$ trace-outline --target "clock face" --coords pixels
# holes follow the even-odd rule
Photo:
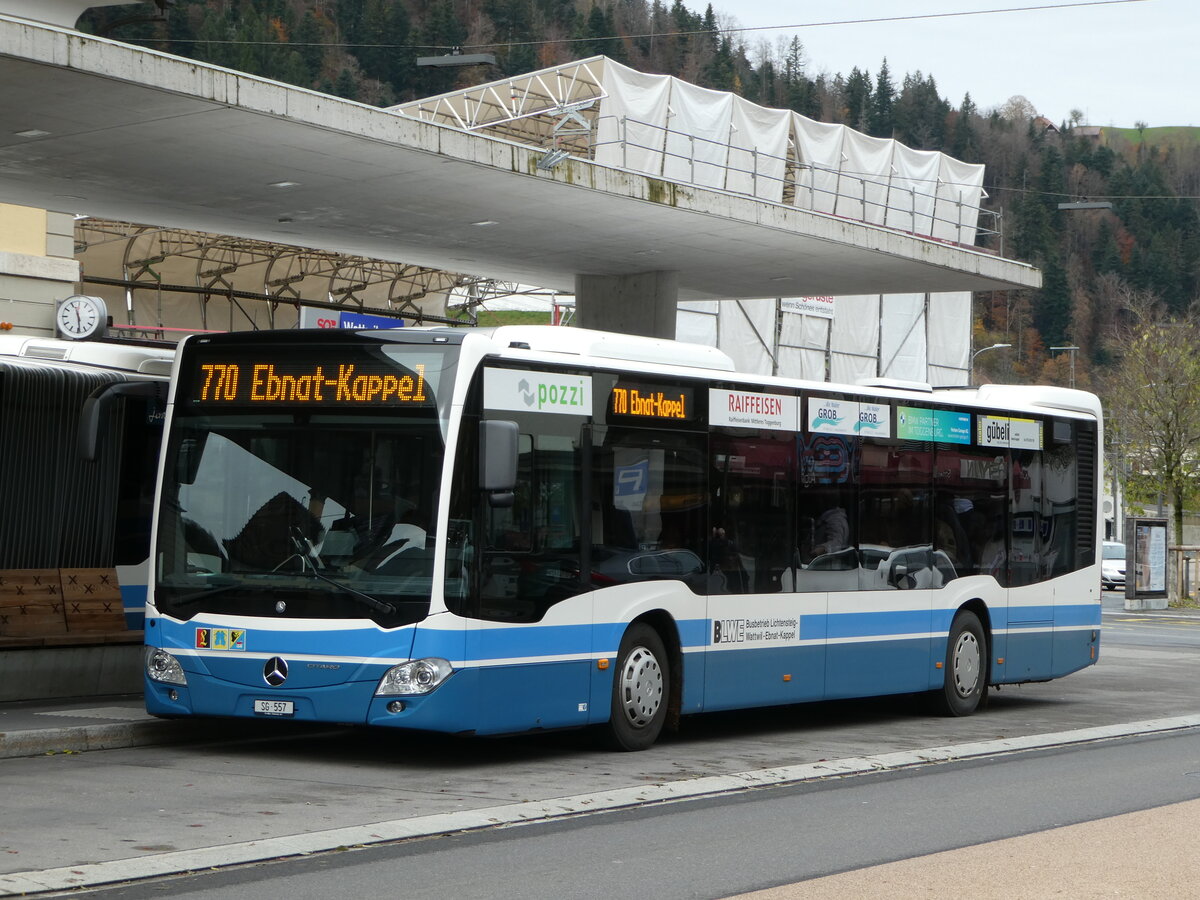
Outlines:
[[[66,337],[76,339],[89,337],[102,331],[107,322],[107,312],[103,302],[98,298],[79,295],[67,298],[58,308],[56,322],[60,333]]]

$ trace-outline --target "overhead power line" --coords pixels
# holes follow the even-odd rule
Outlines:
[[[779,30],[796,30],[823,27],[887,23],[977,16],[1142,3],[1149,0],[1077,0],[1077,2],[988,9],[820,21],[781,25],[736,27],[726,29],[655,32],[642,34],[598,36],[593,37],[483,43],[471,45],[446,45],[422,44],[267,41],[223,39],[181,38],[170,38],[170,43],[211,44],[222,45],[298,47],[334,47],[352,49],[434,50],[458,51],[512,48],[526,46],[587,43],[625,39],[686,37],[705,35],[743,33]],[[130,38],[129,41],[161,42],[159,38]]]

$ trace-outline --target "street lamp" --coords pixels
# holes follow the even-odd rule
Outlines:
[[[994,343],[996,344],[976,350],[972,352],[969,361],[969,376],[972,384],[974,381],[974,365],[976,357],[982,353],[990,350],[1005,349],[1013,346],[1009,343]]]
[[[1067,346],[1049,347],[1049,351],[1066,351],[1070,353],[1070,387],[1075,388],[1075,354],[1080,348],[1075,345]]]

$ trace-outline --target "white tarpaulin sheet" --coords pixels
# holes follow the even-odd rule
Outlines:
[[[732,127],[726,186],[729,190],[751,195],[774,202],[782,202],[787,152],[791,128],[791,112],[761,107],[737,96],[733,96]]]
[[[983,194],[984,166],[961,162],[943,154],[941,160],[935,217],[932,233],[934,237],[970,245],[975,243],[979,208]]]
[[[839,215],[875,224],[884,224],[895,141],[868,136],[848,128],[845,133],[842,153],[843,161],[835,212]]]
[[[719,189],[725,186],[734,94],[699,87],[675,78],[670,78],[671,89],[663,177]]]
[[[772,373],[773,365],[776,302],[772,299],[760,300],[730,301],[723,302],[719,328],[719,348],[727,353],[733,360],[738,371],[762,373]]]
[[[969,379],[968,373],[962,369],[941,367],[930,365],[928,369],[928,376],[927,380],[930,385],[936,387],[968,385]]]
[[[961,162],[936,152],[914,150],[891,140],[871,137],[838,124],[822,123],[789,111],[764,108],[726,92],[712,91],[668,76],[644,74],[605,59],[602,78],[603,95],[597,127],[596,161],[685,182],[738,192],[777,202],[783,200],[789,139],[796,164],[793,204],[804,208],[970,245],[974,245],[985,167]]]
[[[830,381],[853,384],[856,379],[877,376],[880,332],[880,295],[837,296],[837,314],[833,321],[830,339]]]
[[[914,150],[897,142],[894,149],[893,165],[894,171],[889,196],[887,217],[885,224],[890,227],[923,235],[930,235],[942,154],[936,151],[922,151]]]
[[[878,295],[837,296],[837,314],[833,322],[831,337],[831,349],[835,352],[846,352],[877,359],[879,347],[880,311],[880,299]]]
[[[929,294],[928,317],[928,365],[941,366],[959,370],[964,374],[969,366],[971,319],[971,294],[967,292],[933,293]]]
[[[830,353],[830,372],[829,381],[837,383],[852,384],[861,379],[871,378],[877,375],[877,360],[873,357],[864,357],[841,353]]]
[[[880,323],[880,376],[905,380],[923,382],[927,377],[926,365],[927,353],[925,311],[925,294],[893,294],[882,296]]]
[[[679,303],[677,307],[676,332],[676,340],[700,344],[714,347],[718,346],[718,320],[720,305],[718,301],[689,301]]]
[[[781,376],[823,381],[827,378],[826,365],[832,320],[826,315],[815,315],[792,312],[785,308],[781,310],[777,373]]]
[[[665,76],[644,74],[606,59],[603,77],[603,89],[607,95],[601,104],[596,151],[596,163],[622,167],[649,174],[661,175],[662,171],[671,80]]]
[[[785,300],[715,301],[691,301],[678,304],[677,339],[719,347],[732,357],[738,371],[851,384],[860,378],[885,377],[942,385],[964,384],[968,381],[971,304],[970,292],[930,294],[837,296],[833,318],[798,311]]]
[[[843,125],[820,123],[793,112],[792,120],[797,161],[801,165],[796,175],[795,206],[832,214],[836,207],[839,173],[842,167],[844,138],[848,129]]]

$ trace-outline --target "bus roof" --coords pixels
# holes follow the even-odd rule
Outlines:
[[[42,365],[63,368],[98,369],[142,375],[148,377],[168,377],[175,354],[174,349],[96,341],[73,341],[16,335],[0,335],[0,361],[18,360],[25,364]]]

